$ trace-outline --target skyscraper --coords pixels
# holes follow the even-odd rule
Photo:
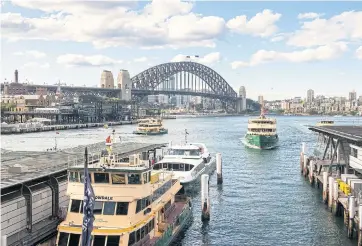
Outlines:
[[[242,99],[242,103],[241,108],[242,111],[246,110],[246,90],[244,86],[241,86],[239,89],[239,97],[243,98]]]
[[[352,92],[349,92],[349,101],[353,101],[357,99],[357,95],[354,89]]]
[[[307,102],[308,104],[312,104],[312,103],[314,100],[314,90],[310,89],[307,91]]]
[[[259,96],[258,97],[258,102],[260,105],[264,105],[264,99],[262,95],[261,95]]]

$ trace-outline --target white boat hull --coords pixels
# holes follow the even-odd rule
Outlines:
[[[186,181],[180,180],[181,185],[186,186],[192,185],[200,181],[200,178],[202,174],[209,174],[213,172],[216,168],[216,159],[215,157],[211,157],[210,161],[206,164],[204,168],[200,170],[197,174],[192,177],[193,178]]]

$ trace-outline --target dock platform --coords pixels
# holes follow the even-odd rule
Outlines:
[[[99,143],[67,149],[55,152],[38,152],[16,151],[9,151],[1,149],[2,160],[1,171],[1,180],[0,184],[1,192],[1,236],[7,240],[7,246],[21,245],[25,246],[35,245],[47,239],[55,234],[58,224],[63,220],[68,208],[69,199],[66,195],[67,184],[68,180],[67,175],[67,168],[78,160],[83,162],[84,158],[84,150],[87,146],[89,155],[88,159],[90,162],[95,161],[99,158],[101,151],[105,149],[105,142]],[[133,154],[145,152],[153,152],[167,145],[163,143],[113,143],[113,152],[117,154],[116,158],[123,158]],[[148,154],[142,157],[148,159]]]
[[[337,216],[343,216],[349,238],[358,238],[358,245],[362,246],[362,126],[308,126],[309,129],[319,134],[318,140],[320,140],[323,148],[323,156],[319,156],[307,155],[307,146],[303,143],[300,158],[300,163],[301,173],[305,179],[309,181],[311,185],[318,188],[322,187],[323,200],[333,214]]]

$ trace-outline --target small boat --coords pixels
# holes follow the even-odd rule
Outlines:
[[[276,123],[276,119],[272,118],[266,118],[263,107],[262,106],[260,118],[249,119],[248,124],[248,128],[247,132],[245,136],[245,143],[248,147],[252,148],[261,149],[272,149],[278,147],[279,138],[277,132]]]
[[[139,120],[137,130],[133,132],[134,134],[141,135],[158,135],[167,134],[168,132],[168,130],[163,127],[162,120],[161,118],[145,118],[147,119],[143,119]]]
[[[77,163],[73,166],[68,167],[68,182],[67,193],[70,197],[69,207],[65,219],[58,227],[56,246],[62,246],[81,245],[82,237],[85,233],[83,220],[85,215],[83,211],[83,203],[88,200],[94,201],[94,210],[88,208],[87,212],[92,211],[94,216],[93,225],[91,231],[92,240],[91,245],[137,246],[141,245],[156,246],[170,245],[189,224],[192,218],[192,211],[190,198],[184,194],[179,180],[173,177],[171,173],[162,171],[152,171],[148,161],[141,160],[140,154],[134,154],[122,159],[112,153],[111,149],[106,149],[99,157],[99,161],[89,163],[85,160],[85,165]],[[89,196],[85,196],[85,186],[84,181],[85,173],[89,174],[91,183],[86,182]],[[108,137],[106,143],[107,148],[112,145],[112,140]]]
[[[172,142],[169,143],[168,149],[162,160],[156,163],[153,167],[154,170],[165,170],[172,171],[174,177],[180,179],[181,184],[185,186],[185,185],[192,184],[196,181],[199,181],[202,174],[208,174],[215,170],[216,166],[216,158],[211,156],[205,144],[201,143],[187,143],[187,130],[185,130],[185,144],[176,145],[172,145]]]
[[[316,126],[333,126],[334,125],[334,121],[330,120],[322,120],[316,124],[318,125]]]

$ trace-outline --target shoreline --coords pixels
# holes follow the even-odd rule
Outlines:
[[[58,131],[73,130],[85,128],[98,128],[103,127],[106,125],[111,126],[124,125],[137,124],[138,120],[134,120],[132,121],[121,121],[115,122],[93,123],[74,124],[58,125],[52,125],[32,126],[28,127],[17,124],[12,125],[10,124],[5,127],[3,125],[1,128],[1,135],[22,134],[39,132],[54,131]],[[25,124],[27,123],[23,123],[21,124]]]

